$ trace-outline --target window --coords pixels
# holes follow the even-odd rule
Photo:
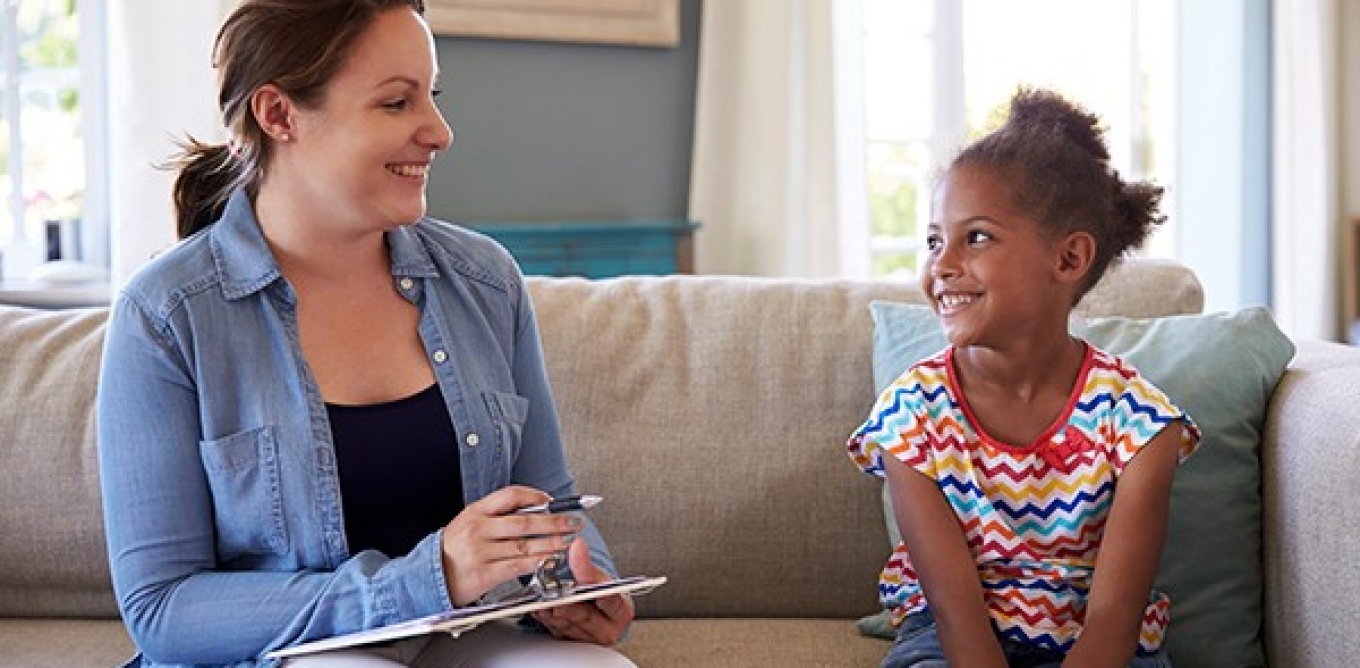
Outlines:
[[[77,0],[0,0],[0,262],[0,278],[24,277],[37,264],[53,259],[82,260],[101,266],[106,265],[107,236],[102,193],[102,133],[99,129],[102,80],[92,69],[95,63],[80,60],[81,52],[97,52],[99,31],[89,29],[95,16],[82,16]]]
[[[870,273],[875,276],[915,276],[923,246],[921,234],[929,216],[930,188],[940,169],[962,145],[982,134],[1018,85],[1049,87],[1069,96],[1103,117],[1114,164],[1125,177],[1150,178],[1167,188],[1172,185],[1175,75],[1175,0],[1033,0],[1018,3],[1011,0],[862,0],[867,180],[870,215]],[[1145,251],[1155,255],[1170,255],[1171,231],[1160,229]],[[1173,198],[1165,197],[1164,207],[1172,206]]]

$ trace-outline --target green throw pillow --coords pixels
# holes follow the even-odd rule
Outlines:
[[[1172,623],[1165,644],[1175,665],[1193,668],[1236,668],[1265,665],[1262,644],[1262,518],[1260,444],[1268,401],[1295,349],[1264,308],[1251,308],[1236,312],[1143,319],[1110,317],[1073,321],[1072,333],[1127,360],[1193,418],[1204,434],[1199,450],[1179,468],[1173,485],[1171,519],[1156,587],[1170,594]],[[875,324],[873,365],[874,384],[879,393],[913,363],[943,348],[946,343],[935,315],[928,307],[876,301],[870,306]],[[862,633],[892,637],[886,616],[878,614],[859,621]],[[897,529],[886,493],[884,503],[890,536],[896,542]]]

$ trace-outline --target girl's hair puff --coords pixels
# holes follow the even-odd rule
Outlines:
[[[1005,123],[961,151],[950,166],[977,165],[995,169],[1013,185],[1013,195],[1018,206],[1037,220],[1052,239],[1077,230],[1091,234],[1095,241],[1095,253],[1090,271],[1073,299],[1077,302],[1127,251],[1141,245],[1154,227],[1166,219],[1159,211],[1163,189],[1148,181],[1127,182],[1109,165],[1109,153],[1098,117],[1052,91],[1021,87],[1011,99]]]

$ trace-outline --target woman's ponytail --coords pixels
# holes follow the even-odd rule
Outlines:
[[[200,142],[190,137],[181,146],[182,152],[173,160],[173,166],[179,170],[174,183],[173,195],[176,212],[176,226],[178,237],[183,239],[209,226],[222,215],[226,203],[233,190],[244,180],[243,167],[228,145],[211,145]]]

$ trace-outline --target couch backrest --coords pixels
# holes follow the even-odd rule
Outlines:
[[[0,616],[117,616],[107,565],[95,447],[94,401],[107,312],[103,310],[45,311],[0,307]]]
[[[870,300],[922,300],[914,286],[886,282],[777,280],[722,277],[634,277],[609,280],[533,279],[530,285],[543,329],[544,346],[570,458],[580,489],[609,499],[592,512],[605,533],[621,572],[668,575],[671,584],[639,600],[640,614],[656,616],[852,616],[876,609],[874,581],[888,553],[877,482],[858,472],[844,452],[845,437],[866,417],[873,401]],[[1087,315],[1117,314],[1147,316],[1198,311],[1203,303],[1199,285],[1187,269],[1171,263],[1146,261],[1127,264],[1090,295],[1080,310]]]
[[[874,608],[873,582],[887,550],[875,483],[855,471],[843,453],[843,441],[872,403],[868,301],[878,299],[920,300],[913,286],[871,281],[810,281],[699,277],[592,280],[535,278],[530,281],[571,460],[581,489],[609,498],[594,512],[625,572],[669,575],[672,584],[638,601],[644,615],[850,615]],[[94,399],[106,310],[40,311],[0,306],[0,616],[116,617],[107,566],[95,447]],[[1199,311],[1203,299],[1193,275],[1177,264],[1138,262],[1102,283],[1082,307],[1093,314],[1151,315]]]

